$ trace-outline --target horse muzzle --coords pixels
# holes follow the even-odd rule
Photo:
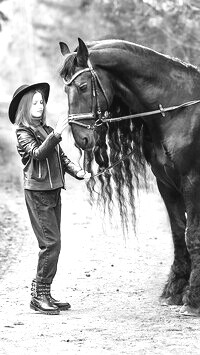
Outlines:
[[[89,123],[87,126],[87,124],[75,121],[74,123],[72,119],[72,121],[68,123],[71,125],[71,128],[74,139],[78,147],[84,150],[92,150],[95,144],[95,135],[96,137],[95,131],[91,126]],[[81,128],[83,127],[84,129]]]

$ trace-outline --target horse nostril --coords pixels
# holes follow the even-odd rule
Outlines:
[[[83,138],[84,146],[87,147],[88,141],[88,139],[87,138]]]

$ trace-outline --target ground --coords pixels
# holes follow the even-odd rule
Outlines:
[[[0,165],[1,173],[0,196],[0,225],[1,239],[0,262],[1,277],[0,288],[0,355],[12,355],[17,353],[21,355],[43,354],[56,355],[62,354],[79,355],[171,355],[182,354],[193,355],[200,354],[199,326],[200,319],[180,315],[178,306],[162,306],[159,297],[168,275],[173,256],[173,250],[168,220],[159,193],[141,191],[137,212],[138,220],[136,235],[132,232],[124,239],[117,220],[113,218],[110,225],[104,220],[103,225],[101,215],[97,209],[89,204],[85,183],[68,176],[66,180],[67,188],[62,194],[63,207],[62,220],[62,248],[56,277],[52,287],[54,297],[69,301],[73,308],[56,316],[41,315],[29,309],[31,281],[35,274],[38,250],[36,241],[30,226],[24,202],[21,180],[19,160],[15,150],[15,138],[13,128],[7,120],[5,113],[7,109],[6,105],[1,107],[0,136]]]

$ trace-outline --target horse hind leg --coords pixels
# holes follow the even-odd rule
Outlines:
[[[186,219],[185,214],[185,206],[183,198],[181,194],[176,190],[165,185],[161,181],[157,181],[158,188],[161,195],[164,201],[169,217],[173,240],[174,248],[174,260],[169,273],[168,279],[164,287],[161,297],[163,304],[172,304],[179,305],[183,304],[183,298],[186,291],[190,274],[191,264],[190,259],[185,240]]]
[[[185,178],[185,182],[183,183],[184,189],[184,198],[186,206],[187,214],[187,222],[186,243],[188,251],[190,256],[191,262],[191,272],[189,282],[183,301],[184,301],[184,306],[180,309],[181,314],[188,316],[196,316],[200,317],[200,190],[199,177],[196,172],[193,171],[190,176]]]

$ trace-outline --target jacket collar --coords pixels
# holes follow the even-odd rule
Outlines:
[[[51,127],[44,125],[45,126],[31,127],[31,129],[34,133],[36,137],[42,140],[42,141],[46,139],[47,135],[51,133],[54,130]]]

